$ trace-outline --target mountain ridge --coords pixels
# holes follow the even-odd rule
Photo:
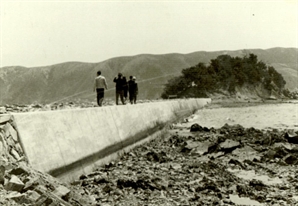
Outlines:
[[[95,94],[93,91],[93,81],[98,70],[101,70],[103,75],[107,80],[109,89],[106,93],[106,98],[114,99],[114,84],[112,80],[116,76],[118,72],[122,72],[127,78],[131,75],[136,76],[139,83],[139,99],[154,99],[159,98],[163,90],[163,86],[170,78],[180,75],[182,70],[198,64],[200,62],[208,64],[210,60],[220,55],[225,54],[232,56],[244,56],[250,53],[257,55],[259,60],[274,67],[278,72],[282,74],[287,83],[285,87],[291,90],[298,88],[298,64],[297,60],[298,52],[298,48],[288,48],[276,47],[264,50],[260,49],[226,50],[210,52],[202,51],[192,52],[187,54],[173,53],[154,55],[156,54],[141,54],[130,56],[115,57],[96,63],[90,63],[75,61],[71,61],[47,66],[35,67],[10,66],[0,68],[0,104],[29,104],[34,102],[41,103],[50,103],[64,99],[70,100],[79,99],[86,99],[90,101],[95,101]]]

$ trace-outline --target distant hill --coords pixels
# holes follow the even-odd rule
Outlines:
[[[298,89],[298,64],[297,60],[298,52],[298,48],[273,48],[268,50],[255,49],[251,49],[232,51],[226,51],[206,52],[202,51],[186,54],[180,54],[176,53],[160,55],[142,54],[134,56],[120,57],[113,58],[102,62],[96,63],[68,62],[49,66],[28,68],[19,66],[4,67],[0,69],[0,105],[7,104],[52,103],[58,101],[80,99],[95,101],[95,94],[93,91],[93,81],[96,75],[96,71],[101,70],[103,75],[107,78],[109,89],[106,94],[106,98],[114,99],[114,84],[112,80],[116,76],[118,72],[122,72],[127,78],[131,75],[136,76],[139,86],[139,99],[153,99],[160,98],[164,85],[168,79],[181,74],[181,70],[195,65],[201,62],[206,63],[220,55],[227,54],[233,57],[237,56],[242,57],[251,53],[257,55],[259,59],[268,65],[272,65],[284,78],[286,82],[286,87],[290,90]]]

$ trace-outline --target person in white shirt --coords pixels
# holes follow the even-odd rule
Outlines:
[[[104,98],[104,94],[105,88],[107,91],[107,85],[105,77],[101,75],[101,71],[98,71],[97,73],[97,77],[95,78],[94,87],[94,93],[96,90],[97,94],[97,102],[98,106],[102,107],[102,103]]]

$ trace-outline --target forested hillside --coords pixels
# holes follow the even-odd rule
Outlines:
[[[237,88],[245,87],[249,87],[253,89],[250,93],[256,92],[256,88],[260,88],[268,94],[258,94],[262,98],[267,96],[271,96],[273,91],[274,91],[275,96],[281,96],[284,91],[286,82],[282,76],[282,75],[277,72],[274,67],[266,65],[264,62],[258,60],[257,56],[253,54],[249,54],[248,56],[240,57],[232,57],[229,55],[220,55],[215,59],[211,59],[210,64],[207,65],[201,62],[195,66],[183,69],[180,76],[170,79],[166,86],[162,95],[163,98],[168,98],[169,95],[176,95],[180,98],[186,97],[208,97],[212,94],[220,92],[226,92],[232,95],[236,93]]]

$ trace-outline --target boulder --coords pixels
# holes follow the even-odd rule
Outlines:
[[[147,153],[146,152],[146,157],[148,161],[159,162],[159,163],[166,162],[168,158],[167,157],[166,153],[163,151],[159,152],[151,151]]]
[[[232,153],[236,158],[237,156],[237,160],[241,161],[248,160],[253,161],[255,159],[259,160],[261,159],[260,155],[256,150],[251,147],[247,145],[244,145],[246,146],[240,148],[236,148],[236,149],[232,151]]]
[[[191,124],[190,132],[192,132],[203,131],[203,127],[196,123],[192,125]]]
[[[272,146],[272,148],[284,148],[289,151],[293,149],[294,147],[295,146],[287,142],[277,142],[279,143],[274,143]]]
[[[11,115],[4,115],[2,116],[1,114],[0,119],[0,124],[3,124],[11,120]]]
[[[5,186],[5,189],[9,191],[14,191],[21,192],[24,187],[24,183],[17,177],[18,176],[12,175],[10,180],[9,181]]]
[[[3,185],[5,181],[5,176],[4,178],[5,172],[5,167],[2,165],[0,165],[0,184],[2,184]]]
[[[233,159],[233,158],[229,160],[228,164],[232,164],[240,166],[242,169],[245,169],[244,165],[239,161],[237,159]]]
[[[249,186],[255,187],[254,188],[258,191],[260,191],[264,189],[265,187],[266,189],[266,185],[260,180],[253,179],[249,182]]]
[[[284,156],[284,160],[287,164],[292,165],[297,165],[298,164],[298,160],[297,157],[291,154],[289,156],[288,154],[285,158]]]
[[[7,112],[5,107],[0,107],[0,114],[5,114]]]
[[[56,188],[55,189],[53,193],[59,197],[61,198],[65,198],[70,192],[70,190],[66,187],[62,185],[60,185]]]
[[[19,160],[21,158],[17,151],[16,151],[13,147],[10,152],[10,154],[16,159],[14,160]]]
[[[5,150],[4,152],[5,148],[3,142],[1,141],[2,137],[1,139],[1,133],[0,136],[0,156],[5,156]]]
[[[10,174],[18,176],[24,174],[22,175],[27,175],[30,173],[26,170],[28,169],[23,166],[21,165],[15,168],[10,171]]]
[[[16,130],[12,127],[10,123],[6,123],[5,129],[7,138],[9,136],[11,136],[16,144],[17,141],[18,143],[18,136]]]
[[[284,138],[287,139],[288,142],[294,144],[298,144],[298,135],[294,136],[291,136],[287,133],[285,133]]]
[[[22,203],[20,202],[24,203],[26,202],[22,200],[24,200],[25,194],[20,194],[22,193],[14,191],[9,193],[8,193],[5,198],[8,199],[14,200],[15,202]]]
[[[240,147],[240,143],[237,141],[232,140],[228,139],[225,140],[225,141],[219,144],[220,149],[225,152],[231,152],[235,149],[239,147]]]
[[[26,182],[24,187],[23,190],[25,191],[30,190],[34,190],[36,186],[37,187],[39,184],[39,178],[37,175],[36,177],[32,177],[28,180],[23,182]]]
[[[263,158],[265,158],[270,160],[275,158],[276,153],[277,152],[271,149],[268,150],[268,151],[264,153]]]
[[[196,123],[192,125],[191,124],[190,132],[199,132],[197,131],[202,132],[210,132],[210,129],[206,127],[203,127]]]
[[[30,202],[34,202],[37,201],[40,197],[40,193],[39,195],[36,191],[32,190],[30,190],[25,193],[27,197],[27,198]]]
[[[196,146],[193,151],[192,153],[199,154],[199,155],[203,155],[207,153],[208,153],[208,149],[209,147],[212,143],[208,141],[204,141],[206,142],[197,142]]]
[[[288,152],[287,148],[283,147],[285,146],[280,146],[278,147],[272,148],[275,153],[274,156],[274,158],[282,158],[288,154]]]

